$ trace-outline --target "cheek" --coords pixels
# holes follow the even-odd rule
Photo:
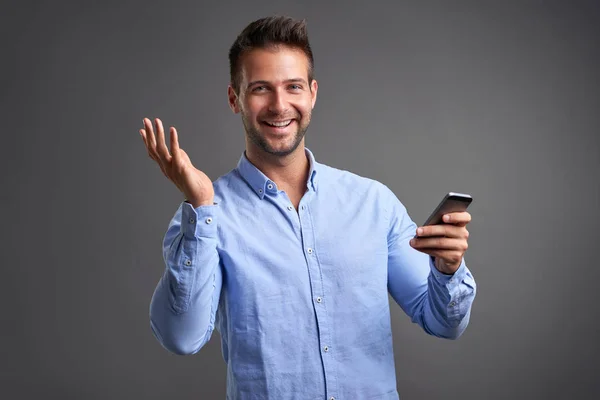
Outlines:
[[[262,101],[255,101],[257,100],[249,102],[245,105],[246,114],[254,119],[258,118],[260,115],[264,114],[265,106]]]
[[[291,109],[295,110],[303,119],[309,116],[311,112],[312,108],[312,105],[310,100],[302,99],[302,101],[298,101],[292,102],[290,103]]]
[[[241,113],[243,117],[247,122],[254,123],[254,122],[257,118],[257,116],[255,112],[250,108],[246,105],[243,105],[241,109]]]
[[[312,111],[312,104],[310,100],[307,103],[303,104],[301,111],[303,118],[310,118]]]

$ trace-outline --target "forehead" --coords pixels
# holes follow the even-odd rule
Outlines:
[[[254,49],[243,55],[241,62],[241,73],[243,82],[249,82],[258,80],[271,81],[277,81],[295,78],[303,78],[308,80],[308,59],[302,50],[292,48],[285,46],[276,46],[278,47],[260,48]]]

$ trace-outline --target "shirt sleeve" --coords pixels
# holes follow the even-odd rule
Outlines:
[[[464,257],[458,270],[452,275],[442,274],[435,266],[432,257],[411,247],[409,241],[416,233],[417,226],[410,218],[404,206],[390,190],[386,188],[389,200],[388,213],[389,217],[388,240],[388,289],[391,296],[411,319],[413,323],[417,323],[427,334],[448,339],[456,339],[462,335],[468,325],[472,306],[476,293],[476,284],[473,276],[467,266]]]
[[[183,202],[170,222],[163,241],[163,256],[165,264],[165,270],[157,285],[150,303],[150,326],[154,335],[164,348],[176,354],[193,354],[199,351],[209,340],[213,332],[222,283],[222,276],[217,249],[218,204],[194,208],[189,202]]]

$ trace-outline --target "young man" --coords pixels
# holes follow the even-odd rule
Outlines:
[[[397,399],[388,292],[412,320],[432,335],[455,340],[466,329],[477,285],[462,258],[467,247],[469,213],[452,213],[444,224],[424,227],[413,243],[417,228],[396,196],[382,183],[318,163],[310,150],[304,147],[304,138],[316,100],[318,85],[313,76],[313,59],[304,22],[280,16],[256,20],[243,30],[229,51],[231,80],[228,90],[229,104],[234,113],[240,113],[246,134],[246,147],[235,169],[213,182],[194,166],[179,145],[176,129],[170,128],[171,150],[167,149],[162,121],[145,119],[140,133],[150,155],[187,199],[178,208],[167,229],[163,246],[166,269],[151,300],[150,318],[153,334],[166,349],[178,354],[196,354],[210,338],[215,327],[221,334],[223,357],[227,365],[227,399]]]

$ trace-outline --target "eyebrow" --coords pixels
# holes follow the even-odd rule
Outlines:
[[[301,78],[292,78],[290,79],[284,80],[283,83],[302,83],[306,85],[307,84],[306,80],[305,80]],[[269,82],[264,80],[257,80],[249,83],[248,86],[249,87],[253,86],[257,84],[264,84],[268,85],[272,83]]]

